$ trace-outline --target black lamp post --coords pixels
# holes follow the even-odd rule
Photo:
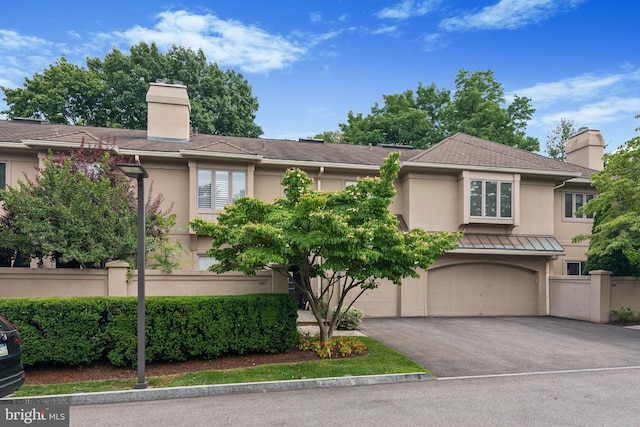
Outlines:
[[[149,386],[145,378],[145,276],[145,239],[144,178],[148,178],[148,173],[144,167],[138,164],[118,164],[117,167],[128,177],[137,179],[138,187],[138,239],[137,258],[138,280],[137,321],[137,336],[138,380],[134,387],[136,389],[145,389]]]

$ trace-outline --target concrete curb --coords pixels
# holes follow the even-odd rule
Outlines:
[[[179,387],[92,393],[9,398],[2,399],[1,403],[36,405],[52,405],[56,404],[76,406],[83,405],[134,402],[211,396],[233,394],[267,392],[335,387],[342,387],[398,383],[433,380],[434,378],[423,372],[414,373],[374,375],[366,376],[352,376],[312,379],[226,384],[185,387]]]

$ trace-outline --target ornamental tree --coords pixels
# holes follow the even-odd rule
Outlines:
[[[592,234],[588,235],[581,235],[574,237],[574,241],[581,241],[590,239],[587,255],[594,265],[598,265],[594,260],[601,257],[620,260],[620,254],[624,255],[627,262],[622,262],[619,267],[625,271],[631,271],[637,273],[640,269],[640,188],[638,184],[640,180],[640,137],[634,137],[614,153],[605,155],[605,168],[591,176],[593,185],[599,192],[598,196],[588,202],[578,214],[595,214],[597,219],[594,223]]]
[[[417,269],[427,269],[440,254],[457,247],[457,233],[447,232],[430,233],[420,229],[400,231],[397,217],[388,210],[395,192],[394,183],[400,168],[399,153],[393,153],[382,164],[379,177],[364,178],[340,191],[324,192],[311,189],[312,179],[300,169],[287,170],[282,180],[285,196],[270,203],[248,197],[240,198],[219,215],[217,223],[196,219],[190,223],[197,234],[212,237],[212,247],[207,253],[219,262],[209,268],[215,272],[239,271],[252,276],[259,270],[270,269],[288,278],[307,299],[320,329],[320,338],[323,343],[330,338],[340,319],[343,307],[350,308],[357,299],[367,291],[378,287],[381,279],[387,279],[399,286],[405,277],[418,277]],[[312,279],[320,279],[320,289],[313,289]],[[333,316],[329,305],[335,305],[337,315]],[[325,316],[331,317],[327,324]]]
[[[137,200],[129,180],[117,169],[116,164],[125,160],[120,156],[113,155],[107,142],[106,146],[88,147],[84,146],[68,155],[48,155],[36,178],[32,180],[27,178],[16,185],[0,191],[0,199],[3,203],[3,210],[0,214],[0,251],[18,253],[27,259],[32,258],[54,257],[59,264],[92,265],[101,269],[109,261],[131,259],[137,252]],[[157,250],[166,239],[168,231],[166,219],[169,212],[160,211],[160,205],[163,199],[161,195],[155,198],[148,197],[146,201],[147,228],[146,235],[149,248]]]

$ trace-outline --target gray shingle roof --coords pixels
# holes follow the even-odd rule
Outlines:
[[[491,168],[506,168],[563,173],[570,172],[579,173],[584,177],[589,177],[594,171],[590,169],[552,159],[533,153],[461,133],[456,134],[426,150],[399,149],[392,147],[338,144],[257,138],[235,137],[199,134],[192,135],[189,142],[147,140],[146,130],[135,130],[111,128],[88,127],[54,124],[37,124],[26,122],[0,120],[0,142],[18,144],[26,140],[78,143],[85,141],[96,142],[100,140],[116,144],[122,150],[147,151],[151,156],[155,153],[178,152],[185,150],[192,152],[254,155],[259,159],[299,162],[315,162],[370,166],[379,166],[390,152],[401,151],[401,161],[427,165],[477,166]]]
[[[595,171],[591,169],[549,158],[535,153],[461,133],[458,133],[421,152],[409,160],[412,162],[429,164],[478,166],[490,168],[504,168],[545,171],[552,172],[578,172],[584,177],[588,177]]]

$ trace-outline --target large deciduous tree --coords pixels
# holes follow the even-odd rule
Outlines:
[[[387,157],[381,168],[379,177],[361,179],[342,190],[334,192],[323,192],[310,189],[312,179],[298,168],[287,171],[282,181],[285,197],[270,203],[247,197],[240,198],[219,215],[216,223],[195,219],[190,224],[197,234],[213,237],[212,247],[208,253],[219,262],[209,268],[215,272],[240,271],[251,276],[260,270],[269,269],[289,278],[307,299],[320,329],[320,338],[323,343],[330,338],[340,319],[341,308],[350,306],[366,291],[378,287],[380,279],[387,279],[400,286],[403,277],[418,277],[417,269],[427,269],[439,254],[457,247],[457,234],[450,232],[430,233],[420,229],[401,231],[398,226],[398,219],[388,210],[395,192],[394,185],[400,166],[398,152]],[[335,304],[335,313],[325,325],[325,313],[331,313],[327,303]],[[317,293],[312,285],[313,279],[320,279],[321,285]]]
[[[575,242],[590,239],[589,246],[587,253],[591,266],[597,266],[601,268],[603,263],[598,263],[598,259],[604,260],[608,263],[616,262],[616,268],[636,274],[640,271],[640,188],[638,184],[640,180],[640,137],[634,137],[614,153],[605,155],[605,168],[591,176],[593,185],[600,193],[587,203],[579,214],[596,214],[592,233],[588,235],[581,235],[574,237]]]
[[[103,58],[87,58],[87,68],[82,68],[67,62],[64,56],[42,73],[26,79],[22,88],[2,88],[9,109],[2,112],[11,117],[28,117],[45,118],[52,122],[142,129],[147,127],[147,107],[145,97],[150,83],[162,78],[169,83],[180,82],[187,86],[191,104],[191,123],[203,133],[235,136],[258,137],[263,131],[255,122],[255,113],[258,108],[257,98],[253,96],[251,87],[243,75],[231,70],[223,71],[216,64],[208,63],[202,49],[196,52],[185,47],[175,46],[165,53],[160,52],[155,44],[141,43],[130,48],[128,55],[115,48]]]
[[[418,148],[427,148],[458,131],[530,151],[539,150],[539,140],[525,135],[526,127],[535,110],[531,107],[529,98],[516,96],[507,104],[503,87],[495,78],[492,70],[471,72],[461,69],[455,81],[456,89],[453,95],[446,89],[439,89],[433,84],[426,86],[419,83],[416,91],[408,90],[400,94],[383,95],[384,105],[374,104],[369,115],[348,113],[347,122],[339,124],[342,135],[341,142],[356,144],[391,144],[408,145]]]

